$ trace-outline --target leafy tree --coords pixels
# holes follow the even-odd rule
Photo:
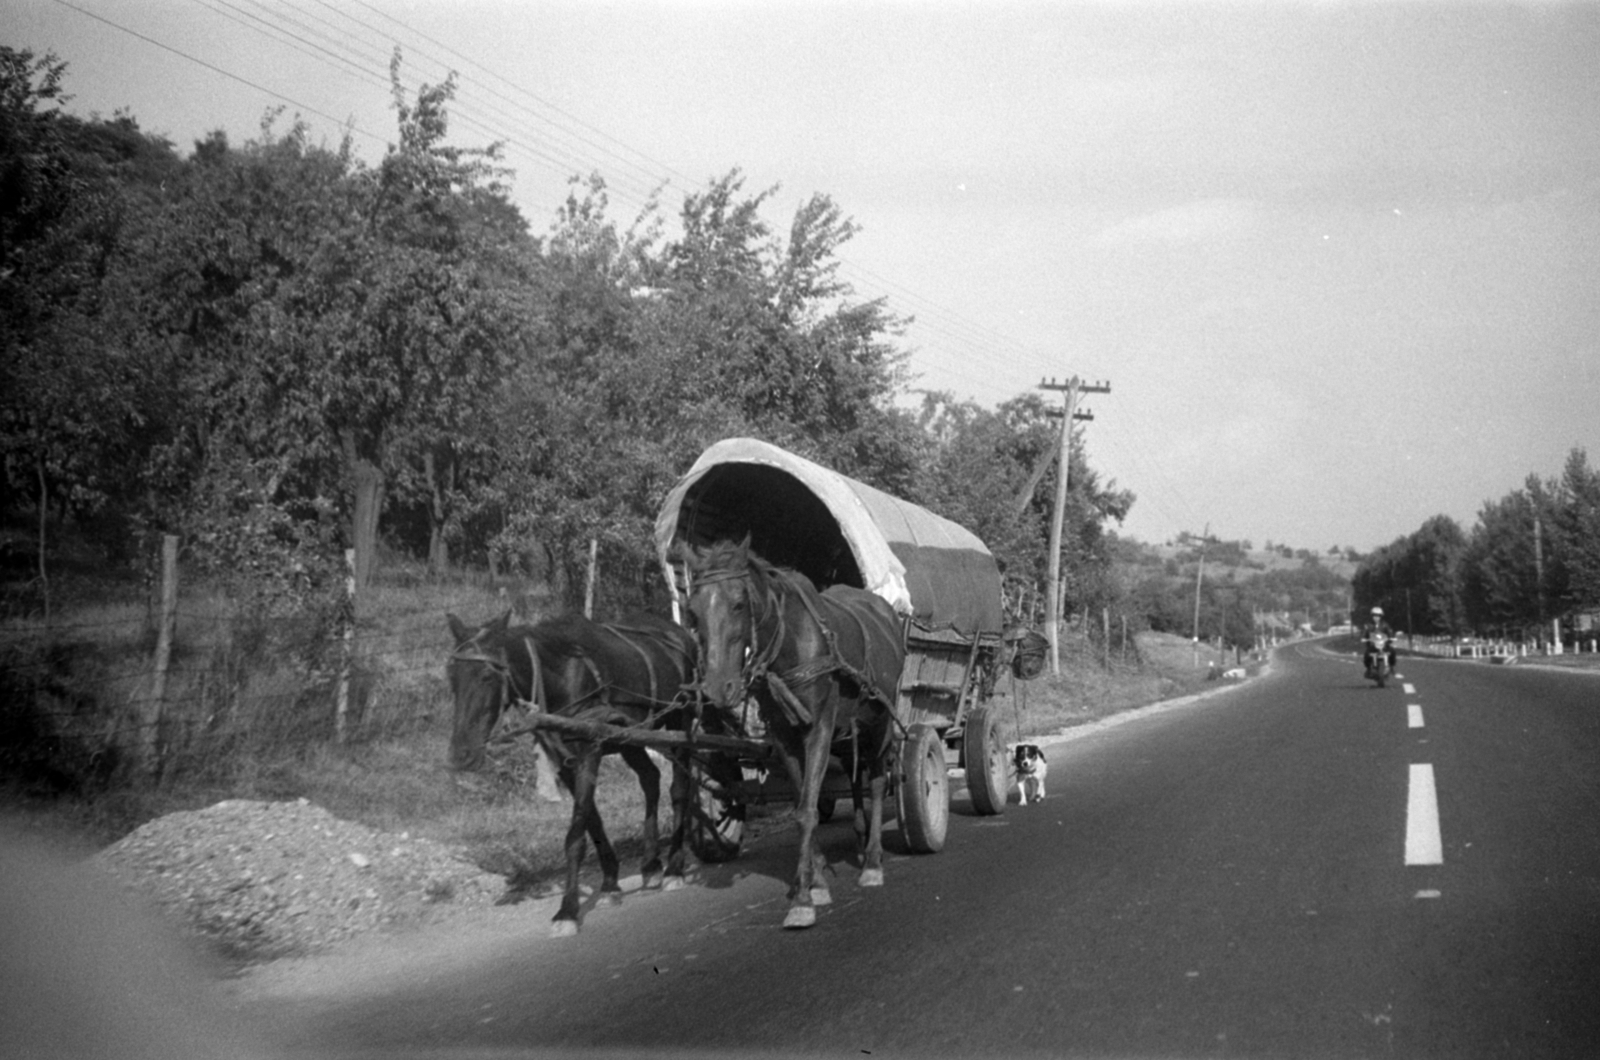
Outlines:
[[[505,462],[507,517],[496,548],[508,556],[540,552],[571,594],[592,540],[601,547],[602,561],[638,575],[637,593],[648,594],[656,583],[650,534],[660,498],[699,452],[718,437],[757,435],[898,493],[910,479],[917,439],[913,423],[889,405],[898,383],[899,358],[886,339],[894,324],[879,302],[857,304],[835,275],[837,249],[855,230],[829,199],[815,196],[798,210],[787,241],[776,239],[761,214],[772,193],[746,194],[737,169],[683,200],[679,238],[663,243],[654,202],[625,230],[610,219],[603,181],[575,185],[547,241],[544,277],[550,310],[530,356],[517,370],[506,393],[502,422],[520,426]]]
[[[926,394],[920,421],[932,447],[911,498],[978,533],[1003,564],[1008,581],[1021,586],[1038,585],[1047,577],[1049,530],[1059,471],[1052,461],[1059,448],[1059,427],[1040,394],[1026,393],[992,411],[940,394]],[[1080,434],[1074,433],[1070,445],[1069,489],[1062,534],[1063,611],[1106,607],[1122,596],[1121,584],[1113,575],[1105,524],[1123,519],[1133,502],[1133,494],[1105,485],[1087,461]]]
[[[37,509],[39,571],[47,589],[45,529],[52,503],[64,514],[83,516],[110,509],[132,481],[142,416],[140,400],[146,378],[140,350],[128,339],[128,306],[117,285],[117,263],[128,227],[148,195],[177,163],[165,141],[145,136],[131,119],[85,122],[63,113],[65,63],[0,45],[0,349],[0,450],[5,460],[5,509],[16,511],[20,497],[31,494]]]
[[[1453,633],[1462,627],[1464,615],[1462,607],[1461,562],[1468,542],[1458,523],[1446,515],[1430,518],[1417,531],[1375,551],[1363,560],[1352,580],[1358,614],[1375,605],[1383,607],[1392,624],[1409,632],[1425,634]]]
[[[400,89],[398,49],[390,66],[400,136],[374,174],[357,225],[347,226],[348,242],[324,244],[314,274],[327,299],[320,309],[319,387],[328,428],[335,435],[353,497],[351,513],[358,579],[365,580],[370,568],[386,487],[403,468],[418,472],[431,497],[433,559],[443,559],[443,523],[447,516],[441,469],[454,464],[453,443],[486,408],[492,388],[516,354],[530,316],[526,231],[500,184],[499,145],[469,149],[447,145],[447,105],[454,95],[454,75],[439,85],[421,87],[413,104]]]
[[[1521,633],[1538,625],[1544,617],[1546,588],[1540,577],[1540,551],[1548,519],[1546,489],[1536,476],[1529,476],[1526,486],[1482,507],[1462,558],[1462,599],[1467,619],[1476,629]]]
[[[374,170],[359,163],[346,140],[333,151],[309,144],[301,123],[277,136],[270,114],[259,139],[234,152],[219,135],[199,145],[184,184],[172,198],[164,245],[153,258],[162,263],[177,376],[185,388],[185,416],[162,461],[175,504],[199,552],[230,569],[280,570],[331,559],[341,538],[356,548],[358,579],[370,577],[380,512],[391,488],[427,502],[433,560],[445,559],[443,539],[454,497],[450,480],[527,326],[529,242],[497,183],[493,149],[465,150],[443,144],[453,82],[421,88],[414,105],[395,91],[401,140]]]
[[[1556,544],[1554,561],[1561,605],[1567,612],[1600,611],[1600,470],[1589,468],[1585,449],[1575,447],[1570,452],[1553,498],[1553,536]]]

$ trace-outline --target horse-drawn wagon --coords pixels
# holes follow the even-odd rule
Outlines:
[[[476,628],[449,618],[455,648],[447,668],[456,703],[450,758],[456,768],[475,768],[514,703],[532,708],[521,725],[498,738],[531,731],[556,758],[575,803],[567,837],[566,889],[552,931],[573,934],[579,919],[579,869],[587,840],[593,842],[603,868],[602,892],[618,891],[618,865],[593,799],[600,757],[617,750],[638,775],[645,798],[645,881],[669,887],[683,879],[686,843],[704,860],[725,860],[740,849],[746,806],[775,801],[796,804],[801,851],[785,927],[808,927],[829,896],[814,828],[847,795],[854,805],[862,855],[861,886],[882,885],[882,819],[886,798],[895,798],[904,842],[913,852],[934,852],[944,845],[949,815],[951,757],[964,768],[973,807],[981,814],[1004,813],[1010,779],[1001,715],[989,701],[1007,656],[998,565],[978,537],[954,523],[769,444],[739,437],[710,446],[666,496],[655,526],[659,558],[672,594],[675,623],[646,614],[600,625],[577,615],[554,616],[531,626],[510,626],[507,614]],[[658,858],[658,768],[644,752],[648,747],[675,757],[675,824],[666,862]]]
[[[1011,781],[1001,713],[990,700],[1006,659],[1000,578],[996,561],[980,539],[956,523],[772,445],[752,439],[734,437],[710,446],[665,497],[655,528],[658,551],[680,621],[691,586],[683,549],[739,539],[772,564],[802,573],[820,589],[847,585],[882,598],[899,618],[905,664],[891,697],[898,766],[889,777],[905,843],[915,852],[939,851],[945,842],[950,790],[948,767],[952,761],[964,768],[972,805],[979,814],[1003,814]],[[722,750],[711,788],[710,809],[715,830],[695,829],[695,847],[700,856],[726,856],[737,849],[744,805],[794,799],[797,794],[781,770],[770,768],[766,746],[754,741],[746,751]],[[851,779],[836,754],[820,791],[820,810],[826,817],[837,800],[851,794]],[[753,718],[742,734],[760,736]]]

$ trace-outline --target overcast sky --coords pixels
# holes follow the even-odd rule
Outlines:
[[[453,138],[467,144],[506,139],[516,198],[537,233],[547,228],[571,173],[600,172],[624,221],[663,180],[666,205],[738,165],[751,191],[781,184],[767,218],[779,232],[812,192],[829,193],[864,229],[844,251],[847,279],[917,319],[905,337],[919,385],[994,405],[1051,378],[1110,382],[1112,393],[1085,398],[1090,463],[1139,497],[1123,532],[1157,543],[1185,530],[1316,548],[1381,545],[1443,512],[1470,527],[1482,503],[1518,487],[1530,472],[1554,477],[1574,445],[1600,464],[1600,4],[1181,3],[501,3],[369,0],[0,0],[0,40],[65,60],[76,112],[127,112],[183,149],[213,127],[246,141],[269,106],[299,113],[331,144],[348,121],[359,153],[374,160],[393,137],[386,64],[397,42],[410,80],[460,72]]]

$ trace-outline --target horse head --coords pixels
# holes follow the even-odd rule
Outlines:
[[[446,616],[455,645],[447,665],[447,675],[454,701],[454,712],[448,762],[453,769],[469,771],[478,769],[483,763],[489,737],[512,696],[513,677],[506,647],[509,616],[508,612],[476,629],[469,628],[451,613]]]
[[[751,556],[748,536],[740,542],[720,541],[702,549],[687,544],[683,550],[689,588],[686,615],[699,649],[699,687],[710,704],[724,711],[734,709],[745,699],[752,676],[747,667],[758,646],[754,643],[763,608],[760,594],[765,582],[759,561]]]

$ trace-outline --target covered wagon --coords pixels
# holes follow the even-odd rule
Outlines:
[[[895,788],[904,840],[915,852],[937,851],[944,843],[949,807],[948,766],[952,761],[964,768],[973,806],[981,814],[1003,814],[1011,779],[1000,713],[990,702],[1005,655],[1001,580],[995,558],[977,536],[956,523],[768,443],[735,437],[710,446],[665,497],[654,528],[658,554],[678,611],[685,594],[684,572],[673,556],[678,541],[698,546],[749,537],[751,548],[771,562],[801,572],[821,588],[842,583],[865,589],[885,599],[903,619],[907,656],[895,707],[900,749]],[[740,805],[794,797],[781,779],[763,768],[754,743],[752,751],[722,790],[728,841],[736,846]],[[824,812],[849,790],[848,778],[839,775],[823,791]]]

